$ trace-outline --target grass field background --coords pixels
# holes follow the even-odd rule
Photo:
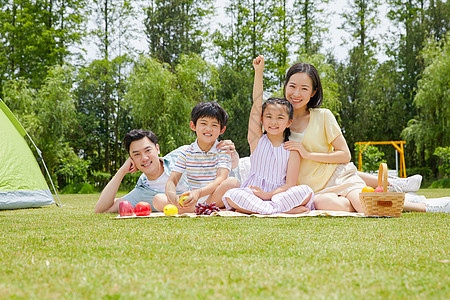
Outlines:
[[[53,206],[34,209],[0,211],[1,237],[0,298],[35,299],[112,299],[137,298],[160,299],[256,299],[347,299],[358,298],[381,299],[450,299],[450,269],[449,214],[403,213],[401,218],[337,218],[327,217],[305,218],[176,218],[172,217],[116,220],[114,214],[94,214],[93,209],[99,194],[84,195],[60,195],[64,208]],[[450,196],[450,189],[431,190],[427,189],[419,192],[429,197]]]

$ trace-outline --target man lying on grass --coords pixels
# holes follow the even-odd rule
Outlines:
[[[165,193],[165,186],[168,180],[176,159],[181,150],[188,146],[182,146],[163,157],[159,157],[160,151],[156,136],[153,132],[140,129],[135,129],[126,134],[123,141],[124,146],[129,154],[129,158],[125,162],[104,189],[101,194],[95,206],[95,213],[119,213],[119,203],[125,200],[129,201],[134,207],[138,202],[143,201],[150,203],[153,211],[157,211],[153,206],[153,199],[156,194],[161,193]],[[138,180],[135,188],[129,193],[121,198],[116,198],[117,191],[124,177],[128,173],[135,173],[138,169],[143,173]],[[229,140],[223,140],[216,145],[218,149],[226,150],[230,152],[232,161],[232,168],[238,167],[239,157],[235,150],[234,143]],[[187,180],[184,175],[180,180],[177,186],[177,193],[182,193],[188,190]]]

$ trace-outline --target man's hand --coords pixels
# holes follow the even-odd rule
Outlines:
[[[124,163],[119,170],[120,171],[125,174],[129,173],[133,173],[137,172],[137,169],[134,163],[129,156],[128,158]]]

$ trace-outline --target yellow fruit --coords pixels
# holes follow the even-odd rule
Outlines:
[[[179,202],[180,206],[183,206],[184,202],[188,197],[187,195],[184,195],[179,197]]]
[[[164,207],[164,214],[167,215],[176,215],[178,214],[178,210],[177,207],[171,204],[169,204]]]
[[[363,192],[374,192],[375,191],[374,188],[367,186],[363,188],[362,191]]]

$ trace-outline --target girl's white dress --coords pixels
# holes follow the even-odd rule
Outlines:
[[[260,139],[255,150],[250,156],[251,164],[250,174],[246,181],[241,186],[241,188],[235,188],[230,190],[225,193],[222,199],[227,209],[233,209],[228,203],[227,198],[231,199],[233,202],[243,209],[262,214],[270,214],[286,212],[297,206],[301,205],[306,198],[311,195],[309,202],[305,206],[314,211],[313,196],[313,191],[306,185],[300,185],[289,188],[287,191],[276,194],[269,200],[263,200],[255,195],[248,186],[257,186],[266,192],[270,192],[285,184],[290,151],[284,149],[283,144],[278,147],[274,147],[266,135],[264,133]]]

